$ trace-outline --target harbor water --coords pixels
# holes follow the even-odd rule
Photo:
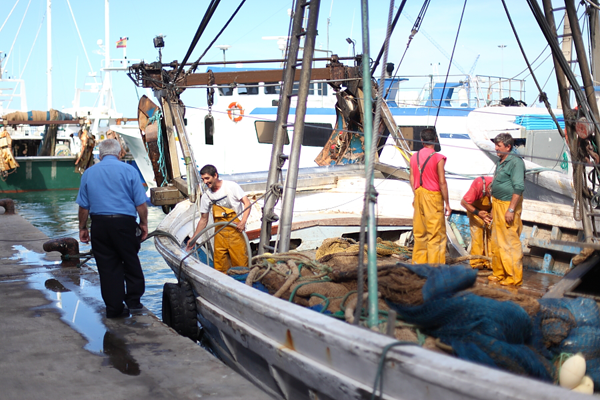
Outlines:
[[[6,195],[15,201],[15,211],[50,238],[71,237],[79,240],[78,221],[78,206],[75,202],[78,191],[42,191],[38,192],[28,192]],[[143,304],[153,313],[161,319],[162,290],[164,283],[177,281],[172,271],[167,265],[154,246],[154,239],[150,238],[142,244],[139,256],[145,276],[146,284],[146,291],[142,299]],[[154,231],[165,215],[160,207],[149,206],[149,232]],[[80,252],[86,252],[92,249],[90,245],[80,243]],[[87,264],[90,268],[97,269],[93,258]]]

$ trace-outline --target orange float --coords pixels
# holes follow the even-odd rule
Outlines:
[[[236,123],[241,121],[243,117],[244,113],[244,111],[242,107],[239,103],[235,102],[232,102],[228,107],[227,113],[231,121],[236,122]]]

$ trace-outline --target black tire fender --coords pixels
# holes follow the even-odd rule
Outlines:
[[[200,338],[197,316],[197,311],[195,297],[191,286],[188,281],[184,281],[180,284],[174,283],[165,283],[163,288],[162,307],[162,318],[164,323],[175,330],[179,334],[196,342]]]

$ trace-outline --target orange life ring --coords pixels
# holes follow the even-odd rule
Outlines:
[[[241,121],[242,119],[244,114],[244,110],[240,104],[236,102],[232,102],[231,104],[230,102],[228,109],[227,108],[227,113],[231,121],[236,122],[236,123]]]

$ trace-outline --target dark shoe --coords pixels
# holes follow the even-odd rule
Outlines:
[[[143,305],[142,303],[138,303],[137,305],[129,305],[128,307],[130,311],[142,310],[144,306]]]
[[[142,312],[144,308],[144,307],[142,303],[138,303],[140,304],[133,306],[129,306],[129,309],[131,313],[137,314]]]
[[[110,319],[123,318],[127,317],[130,315],[129,310],[127,307],[124,307],[122,312],[119,314],[114,315],[110,314],[110,315],[107,313],[106,317]]]

